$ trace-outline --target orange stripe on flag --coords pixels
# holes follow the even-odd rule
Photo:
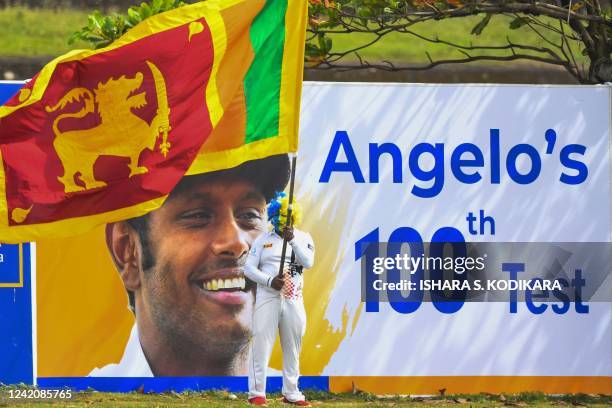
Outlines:
[[[201,151],[205,153],[218,152],[238,147],[244,144],[244,138],[246,127],[246,113],[245,115],[246,103],[242,85],[237,91],[231,103],[225,108],[224,115],[212,133],[209,139],[203,145]]]
[[[244,17],[251,19],[260,11],[264,4],[264,0],[260,0],[237,5],[221,12],[222,17],[225,23],[229,47],[220,65],[220,69],[217,78],[219,97],[224,110],[224,115],[203,147],[201,152],[216,152],[234,148],[244,144],[246,129],[246,103],[244,94],[243,79],[254,57],[250,39],[243,22]]]

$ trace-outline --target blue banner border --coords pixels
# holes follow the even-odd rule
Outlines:
[[[91,389],[102,392],[131,392],[141,389],[146,393],[151,392],[157,393],[169,391],[183,392],[188,391],[223,390],[243,393],[248,391],[248,377],[244,376],[226,377],[39,377],[37,381],[38,387],[58,389],[69,388],[75,391],[83,391]],[[299,385],[302,390],[306,389],[329,392],[329,376],[302,376],[299,380]],[[280,392],[282,387],[282,377],[278,376],[267,377],[267,393]]]

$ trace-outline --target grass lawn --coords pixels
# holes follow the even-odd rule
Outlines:
[[[414,398],[387,396],[377,396],[370,394],[335,394],[307,391],[306,395],[314,406],[337,407],[356,407],[360,406],[377,407],[411,407],[415,408],[428,407],[446,408],[515,407],[533,407],[580,408],[589,407],[598,408],[609,407],[612,403],[612,397],[608,396],[588,395],[546,396],[540,393],[526,393],[506,396],[485,394],[452,396],[444,398]],[[223,391],[209,391],[207,392],[196,392],[153,394],[130,393],[124,394],[89,392],[75,393],[73,399],[65,401],[21,401],[18,406],[27,407],[61,406],[72,407],[147,407],[151,406],[162,407],[247,407],[246,394],[233,394]],[[9,390],[17,387],[0,387],[0,406],[8,406],[17,401],[7,399]],[[268,395],[268,407],[290,407],[281,401],[281,396],[277,394]]]
[[[56,11],[44,9],[32,10],[24,8],[10,8],[0,10],[0,56],[57,56],[73,48],[89,47],[85,42],[70,46],[66,43],[69,35],[86,24],[88,11],[68,9]],[[467,45],[471,43],[481,45],[505,45],[507,35],[512,41],[541,47],[546,43],[528,28],[524,27],[517,30],[508,30],[508,24],[511,18],[503,16],[494,16],[480,36],[470,35],[471,28],[480,20],[481,16],[427,22],[414,26],[414,31],[429,37],[438,37]],[[362,57],[372,63],[388,60],[398,63],[427,63],[426,50],[435,60],[461,57],[460,53],[448,46],[440,44],[433,44],[417,39],[410,35],[394,33],[387,36],[375,45],[360,52]],[[352,33],[348,35],[338,34],[333,36],[333,52],[341,52],[368,41],[372,37],[366,34]],[[358,61],[354,55],[349,55],[345,62]],[[576,53],[578,59],[584,62],[584,57]]]
[[[69,46],[66,41],[70,35],[87,24],[87,11],[65,9],[57,12],[47,9],[32,10],[19,7],[14,8],[0,9],[0,56],[58,56],[74,48],[88,47],[85,43],[76,44]]]

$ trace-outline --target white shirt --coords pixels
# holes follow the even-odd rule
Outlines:
[[[112,363],[100,368],[96,368],[88,375],[91,377],[154,377],[141,346],[138,333],[137,325],[135,323],[131,331],[129,339],[120,362],[116,364]]]
[[[271,287],[272,279],[278,275],[282,252],[283,238],[273,231],[259,235],[252,245],[245,267],[245,274],[248,278],[257,283],[257,298],[277,297],[282,294]],[[285,260],[285,284],[282,295],[289,299],[301,299],[303,284],[303,268],[310,269],[314,263],[314,243],[309,233],[294,229],[294,238],[288,242]]]

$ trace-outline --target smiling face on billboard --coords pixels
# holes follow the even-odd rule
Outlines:
[[[182,182],[162,207],[146,216],[144,223],[125,222],[114,224],[110,230],[109,244],[126,289],[134,293],[136,318],[141,346],[153,373],[157,375],[231,375],[245,371],[244,361],[251,332],[251,321],[253,294],[244,279],[243,266],[252,242],[265,228],[264,212],[266,201],[261,191],[250,181],[229,176],[212,178],[208,175],[189,177]]]

